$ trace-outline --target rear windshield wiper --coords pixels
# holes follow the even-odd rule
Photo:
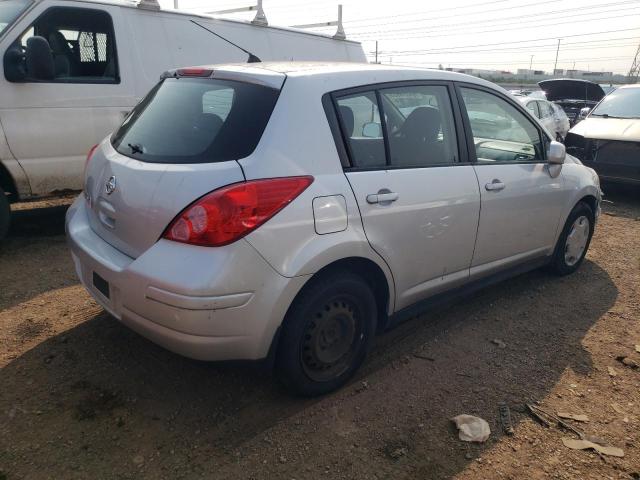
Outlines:
[[[138,144],[127,143],[128,147],[131,149],[131,153],[134,154],[144,154],[142,145]]]

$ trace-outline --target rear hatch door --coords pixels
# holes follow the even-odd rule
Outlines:
[[[238,162],[231,161],[212,164],[172,165],[142,162],[120,154],[106,141],[101,150],[95,154],[91,161],[85,188],[91,206],[89,216],[92,229],[107,242],[130,257],[136,258],[158,241],[168,224],[186,207],[198,198],[217,188],[245,180]]]
[[[85,196],[90,205],[89,218],[93,230],[108,243],[129,256],[136,258],[158,241],[169,224],[180,212],[200,197],[223,186],[244,181],[243,171],[237,160],[250,155],[258,144],[277,100],[279,90],[271,86],[243,81],[209,78],[166,78],[157,85],[134,110],[115,134],[101,143],[88,162],[85,180]]]

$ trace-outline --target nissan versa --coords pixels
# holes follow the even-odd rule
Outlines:
[[[273,359],[277,376],[291,391],[306,395],[322,394],[343,385],[361,365],[375,335],[445,292],[467,290],[544,264],[560,275],[575,272],[585,257],[598,215],[601,196],[597,174],[569,155],[514,97],[487,81],[451,72],[360,64],[266,63],[189,68],[167,72],[116,132],[93,149],[87,159],[84,192],[67,212],[66,229],[77,272],[84,286],[108,312],[140,334],[173,351],[200,360]]]

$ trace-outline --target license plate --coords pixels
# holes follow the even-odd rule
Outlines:
[[[93,272],[93,283],[94,287],[108,299],[110,298],[110,294],[109,283],[105,280],[99,275],[95,272]]]

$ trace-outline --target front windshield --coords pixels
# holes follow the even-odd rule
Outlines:
[[[640,118],[640,88],[620,88],[607,95],[593,111],[591,116],[604,116],[622,118]]]
[[[9,25],[28,7],[31,2],[28,0],[0,0],[0,36],[4,32]]]

